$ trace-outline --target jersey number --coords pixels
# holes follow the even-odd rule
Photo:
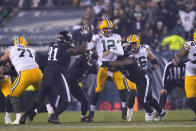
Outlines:
[[[103,50],[104,48],[103,52],[107,51],[108,50],[113,47],[115,47],[115,41],[113,40],[107,40],[108,46],[107,44],[107,48],[105,43],[107,42],[104,40],[100,41],[103,43]]]
[[[57,57],[58,48],[56,48],[50,47],[49,49],[48,56],[48,60],[57,61],[56,55]]]
[[[18,51],[20,51],[20,53],[19,57],[25,57],[25,52],[28,52],[28,57],[33,57],[33,56],[30,50],[29,49],[19,48],[18,47]]]
[[[139,63],[142,68],[146,66],[147,62],[146,63],[145,58],[146,57],[142,56],[138,58]]]

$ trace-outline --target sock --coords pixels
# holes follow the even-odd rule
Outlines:
[[[133,108],[133,107],[135,103],[136,90],[134,89],[135,90],[131,90],[131,92],[128,92],[128,96],[127,103],[128,108],[131,108],[129,109]]]
[[[190,108],[192,109],[196,117],[196,97],[193,98],[188,98]]]
[[[12,107],[11,103],[10,96],[7,96],[5,100],[5,108],[6,112],[11,112],[12,111]]]
[[[11,117],[11,113],[10,112],[6,112],[5,117],[9,117],[10,118]]]
[[[54,113],[53,107],[49,104],[46,104],[46,108],[49,115],[53,113]]]
[[[93,94],[92,101],[92,105],[96,105],[98,101],[100,94],[101,93],[96,92]]]
[[[93,111],[94,113],[96,105],[91,105],[90,107],[90,111]]]
[[[21,107],[20,101],[19,97],[13,97],[11,96],[10,98],[12,106],[13,106],[13,108],[16,113],[21,113],[22,112]]]
[[[122,106],[122,108],[126,108],[126,102],[121,102]]]

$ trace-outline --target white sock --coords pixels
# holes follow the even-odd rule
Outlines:
[[[90,111],[93,111],[94,113],[95,109],[96,106],[95,105],[91,105],[90,107]]]
[[[50,114],[54,113],[53,107],[49,104],[46,104],[46,108],[48,113]]]
[[[7,112],[6,111],[5,117],[9,117],[10,118],[11,117],[11,113]]]
[[[122,108],[126,108],[126,102],[121,102],[122,106]]]
[[[37,114],[38,112],[37,108],[33,110],[35,111],[34,112]]]
[[[21,117],[21,113],[16,113],[16,119],[18,119],[18,121]]]
[[[132,108],[128,108],[128,112],[133,112],[133,109]]]

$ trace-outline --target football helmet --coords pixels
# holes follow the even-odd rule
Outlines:
[[[131,51],[136,52],[137,52],[140,46],[140,40],[139,36],[138,36],[135,34],[131,35],[127,37],[127,42],[131,50]]]
[[[72,36],[70,32],[66,31],[62,31],[58,33],[57,37],[57,41],[60,42],[69,42],[67,43],[73,42]]]
[[[19,45],[23,45],[23,46],[27,47],[27,42],[25,38],[21,36],[17,36],[14,40],[14,46]]]
[[[111,36],[113,32],[113,24],[111,20],[103,19],[100,24],[99,27],[102,34],[107,37]]]
[[[196,43],[196,31],[194,31],[193,35],[193,39]]]

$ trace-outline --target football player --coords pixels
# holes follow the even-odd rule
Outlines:
[[[18,75],[12,86],[10,97],[12,105],[13,108],[16,113],[16,120],[11,124],[19,124],[19,121],[21,116],[21,112],[22,112],[19,98],[29,85],[33,85],[36,91],[38,89],[42,78],[42,73],[38,65],[35,60],[35,51],[32,49],[27,47],[27,42],[24,37],[20,36],[19,36],[15,38],[14,42],[14,46],[11,47],[1,58],[1,62],[5,62],[10,61],[11,63],[14,67],[15,68]]]
[[[149,45],[141,45],[140,42],[140,37],[138,35],[134,34],[130,35],[127,38],[125,45],[122,45],[126,47],[126,45],[127,44],[131,46],[127,46],[128,47],[125,51],[130,49],[128,49],[129,47],[132,52],[132,56],[133,54],[135,58],[136,58],[136,60],[140,67],[141,67],[145,70],[149,72],[151,72],[156,69],[157,69],[158,65],[158,64],[157,60],[155,56],[151,51]],[[129,104],[133,105],[132,102],[133,99],[134,101],[135,91],[133,90],[130,91],[134,93],[133,95],[129,95],[133,98],[131,99],[129,99],[128,106]],[[147,66],[148,60],[150,62],[152,66],[151,68],[147,68]],[[129,111],[133,109],[128,108],[128,114],[129,112],[132,116],[132,112]]]
[[[105,61],[112,61],[116,60],[118,56],[125,54],[121,45],[121,36],[113,33],[113,25],[112,21],[105,19],[103,19],[99,25],[101,33],[93,35],[92,40],[92,41],[88,43],[88,49],[92,49],[94,46],[98,54],[98,65],[99,67],[97,75],[97,86],[95,91],[93,95],[87,122],[91,122],[94,116],[94,114],[95,108],[99,98],[100,94],[103,89],[105,83],[109,76],[110,77],[111,77],[113,81],[116,85],[119,91],[121,102],[122,100],[122,120],[127,120],[126,98],[125,93],[125,88],[123,80],[123,76],[119,69],[111,69],[111,70],[106,67],[102,67],[102,62]]]
[[[162,109],[155,98],[153,98],[152,94],[152,90],[149,88],[150,86],[151,81],[145,70],[138,66],[138,65],[133,54],[132,53],[132,43],[130,43],[127,39],[127,41],[129,44],[125,51],[125,55],[123,57],[119,57],[117,61],[104,62],[104,64],[103,65],[110,68],[117,67],[121,68],[121,69],[123,73],[129,80],[134,82],[135,84],[136,82],[137,90],[137,94],[139,102],[144,108],[146,111],[145,121],[153,121],[156,114],[153,111],[152,106],[157,111],[159,116],[161,117],[165,115],[165,113],[164,109]]]
[[[5,122],[5,124],[9,124],[13,123],[11,121],[11,113],[10,115],[12,107],[11,104],[10,99],[11,85],[11,81],[9,76],[5,75],[4,76],[4,71],[3,66],[0,66],[0,89],[5,98],[5,106],[6,114],[4,118]]]
[[[182,57],[188,54],[188,58],[189,60],[190,61],[186,62],[185,75],[185,89],[186,95],[190,104],[189,104],[191,109],[192,109],[195,115],[193,121],[196,121],[196,31],[194,31],[193,36],[194,41],[190,41],[186,42],[185,41],[184,48],[179,51],[174,58],[173,61],[174,64],[177,65],[179,64]]]
[[[54,88],[57,88],[58,92],[62,99],[54,114],[53,114],[49,117],[48,122],[56,124],[60,124],[60,121],[58,120],[58,116],[66,109],[71,101],[71,99],[69,85],[67,76],[66,71],[70,63],[71,57],[73,55],[77,55],[85,52],[86,48],[86,41],[88,36],[88,32],[84,32],[84,41],[79,48],[74,46],[72,36],[70,32],[66,31],[61,31],[57,36],[57,40],[56,42],[52,42],[49,46],[48,57],[48,61],[43,74],[43,78],[40,87],[40,91],[39,89],[38,95],[32,104],[29,108],[21,118],[20,120],[20,124],[25,124],[27,116],[31,114],[31,112],[41,104],[46,96],[48,92]],[[84,28],[87,29],[86,25]]]

